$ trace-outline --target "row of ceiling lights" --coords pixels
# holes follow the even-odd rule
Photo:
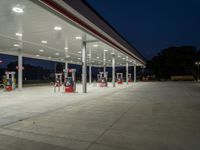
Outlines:
[[[13,7],[13,9],[12,10],[17,13],[23,13],[24,12],[22,8],[18,7]],[[61,29],[63,28],[59,26],[55,26],[54,29],[54,30],[59,31],[63,30]],[[16,33],[16,36],[21,37],[24,35],[21,33]],[[74,37],[78,40],[81,40],[83,38],[80,36]],[[47,41],[43,40],[40,42],[43,44],[47,44]],[[19,47],[19,44],[14,44],[14,46]],[[94,44],[93,47],[98,47],[98,45],[96,44]],[[66,50],[68,50],[68,47],[63,48]],[[40,52],[44,52],[44,50],[39,50]],[[56,53],[57,57],[59,54],[60,53]],[[81,51],[77,52],[80,54],[81,54]],[[105,49],[104,51],[107,52],[105,51],[109,51]],[[98,57],[97,57],[98,59],[100,58]],[[35,55],[38,56],[40,55]],[[69,58],[69,55],[68,56]]]
[[[20,6],[16,6],[12,8],[13,12],[20,14],[22,14],[24,12],[23,8],[19,7]],[[63,28],[59,26],[55,26],[54,29],[56,31],[61,31],[62,29]],[[16,33],[15,35],[19,37],[21,37],[24,35],[21,33]],[[76,36],[75,38],[76,40],[80,40],[83,38],[80,36]],[[42,40],[41,43],[43,44],[47,44],[47,41],[46,40]],[[41,53],[45,51],[43,49],[39,49],[39,53],[40,51]],[[19,47],[20,45],[18,44],[14,44],[15,47]],[[57,53],[54,54],[57,56],[58,56],[61,54],[57,52]],[[96,44],[94,44],[93,47],[98,47],[98,45]],[[67,47],[63,48],[67,51],[69,48]],[[109,51],[105,49],[104,51],[106,52]],[[41,56],[37,54],[36,56],[38,57]],[[118,59],[119,58],[122,56],[118,55]],[[77,52],[81,54],[81,51]],[[68,54],[66,57],[70,57]],[[50,55],[48,58],[51,59]],[[97,57],[95,58],[99,59],[99,57]],[[110,54],[114,54],[113,52]],[[78,58],[79,60],[82,58]],[[126,59],[124,58],[123,58],[121,59]],[[112,61],[110,60],[109,60],[107,61]]]
[[[16,13],[21,14],[24,12],[23,8],[18,6],[16,6],[12,8],[12,11]],[[63,28],[59,26],[55,26],[54,29],[56,31],[61,31],[62,29]],[[15,35],[18,37],[22,37],[24,35],[21,33],[16,33]],[[76,36],[75,39],[80,40],[83,38],[80,36]],[[47,44],[47,41],[46,40],[42,40],[41,43],[43,44]],[[15,47],[19,47],[21,45],[18,44],[14,44]],[[67,47],[65,47],[64,50],[66,51],[70,48]],[[55,53],[56,57],[57,56],[61,55],[59,53]],[[40,52],[44,52],[44,50],[43,49],[39,49]],[[36,56],[38,57],[41,56],[37,54]],[[49,57],[47,58],[51,59],[51,57]],[[68,54],[67,57],[70,57]]]

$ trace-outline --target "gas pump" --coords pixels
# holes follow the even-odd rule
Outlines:
[[[59,92],[60,92],[60,88],[62,85],[62,73],[55,73],[55,81],[54,88],[54,92],[56,92],[57,87]]]
[[[123,73],[117,73],[117,83],[119,84],[123,84]]]
[[[16,87],[16,85],[15,72],[5,72],[5,76],[3,80],[3,82],[5,86],[5,90],[7,91],[11,91],[15,89]]]
[[[128,82],[132,82],[132,74],[129,73],[128,76]]]
[[[99,86],[102,87],[107,87],[108,83],[107,85],[107,78],[108,72],[103,73],[105,72],[99,72],[98,76],[97,74]]]
[[[68,70],[64,70],[65,73],[68,72],[68,74],[65,79],[64,88],[65,86],[65,92],[67,93],[71,93],[76,91],[76,81],[75,77],[76,69],[70,69]]]

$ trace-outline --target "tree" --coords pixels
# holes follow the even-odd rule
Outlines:
[[[194,74],[194,64],[197,59],[199,59],[199,52],[196,47],[190,46],[184,46],[180,47],[170,47],[161,51],[158,55],[152,58],[153,59],[149,61],[147,67],[151,69],[154,74],[156,75],[157,79],[164,78],[164,79],[168,79],[173,75],[190,75]]]

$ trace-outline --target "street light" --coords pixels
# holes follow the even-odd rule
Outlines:
[[[196,64],[198,68],[197,77],[197,81],[199,81],[199,71],[200,61],[196,62],[195,61],[195,66]]]

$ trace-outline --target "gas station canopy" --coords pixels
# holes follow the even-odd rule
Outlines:
[[[25,57],[48,60],[52,61],[67,62],[74,64],[81,64],[82,59],[81,55],[82,51],[81,52],[82,41],[86,42],[87,63],[90,63],[94,66],[102,66],[105,60],[106,66],[112,66],[112,55],[115,54],[116,58],[116,66],[125,66],[127,57],[130,64],[136,64],[140,66],[146,65],[145,64],[144,58],[140,55],[138,51],[127,42],[83,1],[71,1],[67,0],[63,1],[59,0],[42,0],[38,1],[26,0],[0,0],[0,53],[14,55],[18,55],[18,50],[21,49],[22,55]]]

